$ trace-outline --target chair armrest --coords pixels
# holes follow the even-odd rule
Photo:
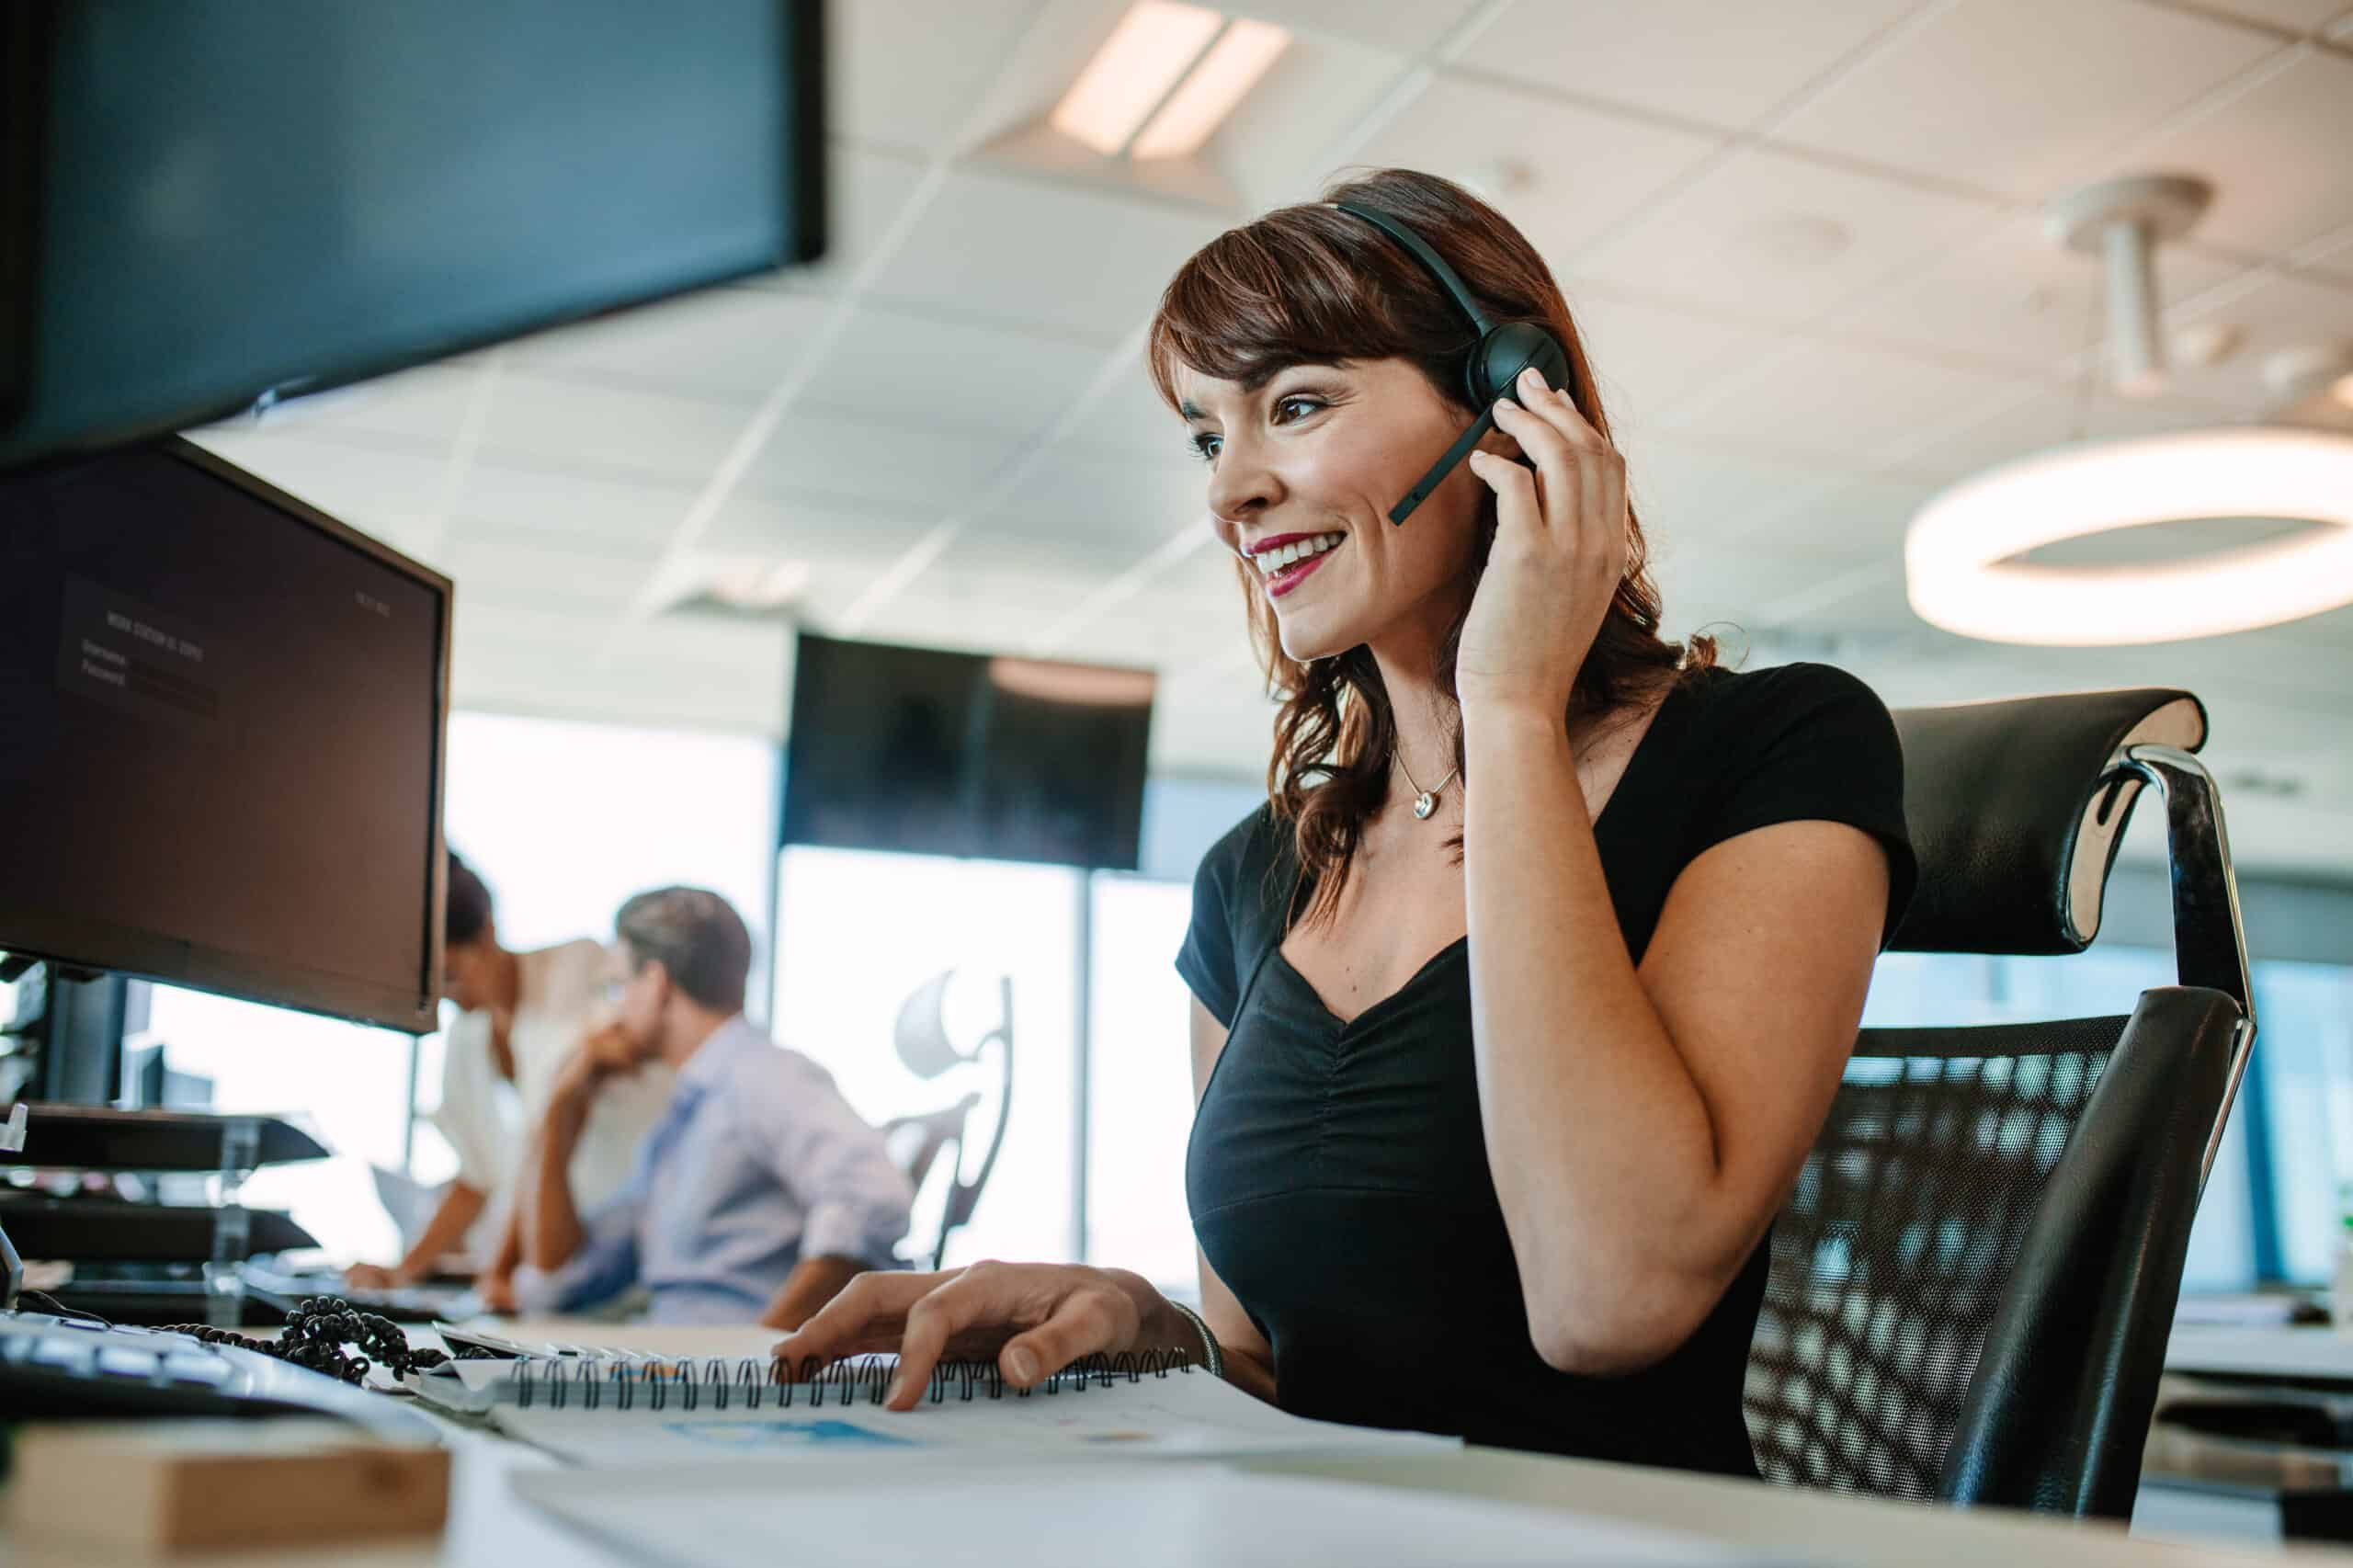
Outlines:
[[[1949,1500],[2120,1519],[2131,1516],[2211,1134],[2225,1111],[2241,1010],[2221,991],[2174,985],[2143,993],[2045,1190],[1988,1331],[1943,1468],[1938,1493]]]

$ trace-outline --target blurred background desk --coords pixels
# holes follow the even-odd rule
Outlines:
[[[2293,1382],[2306,1385],[2353,1388],[2353,1337],[2325,1325],[2230,1326],[2177,1326],[2167,1344],[2166,1371],[2211,1379]]]
[[[2133,1525],[2141,1532],[2169,1537],[2353,1541],[2353,1339],[2326,1325],[2219,1326],[2193,1324],[2177,1327],[2167,1344],[2166,1372],[2147,1449]]]

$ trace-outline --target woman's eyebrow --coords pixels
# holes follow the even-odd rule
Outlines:
[[[1337,371],[1343,368],[1341,360],[1293,359],[1274,365],[1245,380],[1245,388],[1254,392],[1260,391],[1282,375],[1294,370],[1324,371]]]

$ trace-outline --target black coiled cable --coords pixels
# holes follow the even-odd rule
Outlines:
[[[356,1385],[363,1381],[372,1361],[383,1364],[396,1376],[437,1367],[450,1358],[441,1350],[412,1348],[400,1327],[381,1315],[362,1312],[339,1297],[305,1298],[288,1316],[276,1340],[258,1339],[208,1325],[189,1324],[166,1325],[161,1331],[188,1335],[208,1344],[231,1346],[277,1358]]]

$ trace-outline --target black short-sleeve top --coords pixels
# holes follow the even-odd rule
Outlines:
[[[1478,1443],[1755,1475],[1741,1405],[1744,1368],[1764,1290],[1768,1246],[1761,1244],[1698,1331],[1665,1360],[1629,1377],[1595,1378],[1555,1371],[1537,1353],[1484,1146],[1474,1072],[1467,938],[1437,954],[1398,991],[1343,1025],[1278,951],[1299,875],[1286,832],[1264,808],[1231,830],[1206,856],[1196,876],[1192,920],[1176,965],[1196,996],[1230,1031],[1196,1116],[1187,1159],[1188,1204],[1205,1256],[1273,1346],[1279,1403],[1303,1416],[1460,1435]],[[1901,748],[1887,710],[1861,681],[1827,665],[1794,665],[1746,673],[1696,671],[1673,688],[1635,750],[1593,830],[1629,953],[1640,963],[1675,877],[1706,848],[1745,832],[1787,821],[1834,820],[1866,831],[1886,849],[1892,881],[1884,936],[1894,932],[1916,875],[1904,820]]]

